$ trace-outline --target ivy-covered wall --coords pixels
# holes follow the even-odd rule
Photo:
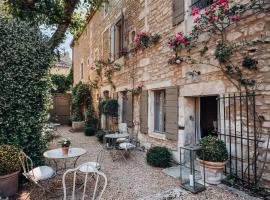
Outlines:
[[[36,165],[42,162],[42,154],[46,147],[46,139],[43,127],[47,117],[47,111],[49,104],[49,90],[50,86],[48,69],[53,56],[52,52],[45,45],[46,39],[38,29],[31,27],[28,23],[15,20],[6,21],[0,18],[0,94],[0,144],[14,144],[25,151],[34,161]]]

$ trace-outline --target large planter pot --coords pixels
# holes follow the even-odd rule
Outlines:
[[[76,121],[78,122],[73,121],[72,123],[72,127],[73,131],[78,132],[83,131],[85,123],[84,121]]]
[[[13,173],[8,175],[0,176],[0,197],[6,197],[15,195],[18,191],[18,177],[19,171]]]
[[[205,166],[205,179],[206,183],[212,184],[215,185],[220,184],[222,179],[223,179],[223,169],[224,169],[227,162],[228,161],[222,162],[214,162],[206,161],[198,159],[199,165],[200,165],[200,169],[203,179],[204,174],[204,170],[203,166]]]

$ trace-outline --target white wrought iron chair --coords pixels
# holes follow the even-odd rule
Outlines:
[[[93,172],[93,170],[96,171],[96,170],[100,171],[101,170],[103,166],[104,156],[105,151],[103,149],[99,151],[97,157],[96,162],[90,162],[84,163],[87,165],[83,165],[79,170],[82,172]],[[90,166],[93,168],[88,167]]]
[[[26,178],[27,179],[43,190],[43,194],[42,194],[43,196],[46,192],[52,195],[56,195],[53,193],[48,189],[50,185],[50,181],[56,174],[52,167],[46,166],[42,166],[34,167],[32,159],[28,156],[22,151],[21,151],[19,155],[19,158],[22,165],[23,170],[23,174]],[[45,188],[41,182],[46,182],[46,187]],[[33,190],[27,195],[29,196]]]
[[[85,199],[89,199],[94,200],[96,199],[101,200],[102,197],[107,186],[107,178],[105,174],[97,170],[93,169],[92,165],[87,164],[89,163],[85,163],[73,169],[70,169],[65,172],[62,179],[64,196],[63,200],[72,199],[70,200],[75,200],[76,198],[84,200]],[[71,197],[68,197],[66,183],[66,176],[69,174],[73,174],[73,178],[72,191]],[[83,178],[83,185],[79,184],[77,189],[76,187],[76,182],[78,178]],[[88,188],[89,190],[92,183],[93,185],[93,191],[87,191]],[[81,172],[80,169],[85,167],[86,168],[86,172]],[[95,176],[95,178],[94,179],[91,177]],[[82,192],[81,196],[79,193],[81,193]]]

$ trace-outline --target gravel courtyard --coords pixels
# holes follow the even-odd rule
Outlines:
[[[195,195],[180,189],[178,180],[165,175],[160,168],[155,168],[148,165],[145,160],[145,152],[136,151],[131,158],[126,161],[122,160],[118,160],[113,162],[108,152],[105,155],[103,171],[107,176],[108,180],[108,185],[104,197],[107,200],[122,200],[145,199],[173,199],[171,198],[162,198],[157,195],[156,194],[175,189],[175,188],[182,193],[182,196],[175,199],[225,199],[223,200],[245,199],[237,195],[218,187],[209,187],[205,192]],[[62,137],[70,138],[72,143],[72,147],[80,147],[87,150],[87,154],[81,157],[78,161],[79,164],[89,161],[95,161],[97,153],[102,147],[95,137],[87,137],[82,133],[73,133],[69,132],[70,127],[62,126],[58,130]],[[32,189],[32,185],[27,183],[23,185],[16,199],[25,199],[27,195]],[[28,199],[41,199],[40,196],[41,192],[39,189],[35,189],[31,194]],[[46,199],[45,195],[42,199]],[[51,199],[48,196],[47,199]]]

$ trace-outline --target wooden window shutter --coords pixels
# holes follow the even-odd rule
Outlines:
[[[170,87],[166,88],[165,113],[166,119],[165,126],[166,138],[169,140],[178,140],[178,87],[176,86],[172,86],[174,87]]]
[[[113,25],[110,30],[110,57],[111,61],[114,61],[115,55],[115,25]]]
[[[147,134],[148,132],[148,91],[142,91],[140,98],[140,132],[143,133]]]
[[[183,21],[184,21],[185,11],[184,4],[184,0],[173,0],[173,25],[176,25]]]
[[[126,122],[128,127],[133,127],[133,97],[132,93],[128,93],[127,96],[127,104],[126,109],[127,107],[126,114]]]

